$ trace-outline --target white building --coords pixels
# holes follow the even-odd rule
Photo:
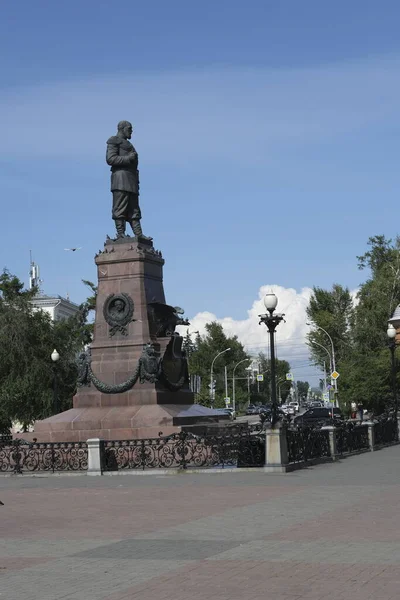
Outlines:
[[[34,308],[48,313],[53,322],[67,319],[74,316],[79,310],[79,306],[68,299],[58,296],[49,296],[40,294],[31,301]]]
[[[74,316],[79,310],[79,306],[68,299],[70,298],[64,298],[58,295],[53,295],[49,296],[44,294],[40,291],[40,285],[41,281],[39,271],[39,266],[31,260],[30,281],[30,289],[37,288],[39,291],[38,295],[34,297],[31,302],[34,308],[48,313],[53,322],[67,319]]]

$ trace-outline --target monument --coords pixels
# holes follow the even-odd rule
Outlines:
[[[182,345],[183,338],[175,332],[177,325],[190,323],[183,317],[183,309],[166,304],[163,286],[163,258],[161,252],[154,248],[152,238],[142,234],[139,195],[138,155],[130,140],[133,129],[128,121],[120,121],[116,135],[107,140],[106,161],[111,168],[112,218],[115,222],[116,238],[106,238],[104,249],[95,256],[98,278],[98,288],[93,341],[89,350],[80,355],[78,385],[72,409],[35,423],[34,432],[29,437],[36,437],[39,442],[82,441],[97,437],[108,440],[156,437],[161,433],[168,435],[180,431],[182,427],[198,427],[228,419],[218,412],[194,403],[194,396],[189,386],[188,365]],[[126,234],[127,224],[131,226],[134,238]]]

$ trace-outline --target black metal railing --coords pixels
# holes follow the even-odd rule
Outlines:
[[[323,458],[331,458],[329,438],[329,432],[325,430],[304,427],[304,428],[295,429],[287,429],[287,439],[288,457],[289,463],[294,463],[305,462],[309,460]]]
[[[247,429],[242,431],[237,429],[230,432],[218,433],[211,435],[197,435],[184,431],[170,436],[137,440],[101,441],[102,470],[107,471],[129,469],[167,469],[171,468],[184,469],[193,468],[197,469],[208,468],[247,467],[256,467],[265,465],[265,434],[260,432]]]
[[[360,451],[364,451],[369,449],[369,444],[368,425],[355,425],[351,423],[345,423],[338,427],[335,430],[337,454],[345,454]]]
[[[381,420],[375,423],[374,428],[374,438],[375,436],[374,444],[377,446],[388,445],[399,441],[398,430],[398,426],[397,419],[387,419],[385,420]]]
[[[32,443],[18,439],[11,442],[0,442],[0,473],[9,473],[20,474],[24,472],[51,472],[86,471],[88,467],[88,451],[86,442],[56,443]]]

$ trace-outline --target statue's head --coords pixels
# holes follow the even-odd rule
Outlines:
[[[125,138],[126,139],[131,139],[133,131],[133,127],[131,123],[127,121],[120,121],[117,126],[118,130],[118,134]]]
[[[148,343],[144,346],[144,349],[147,355],[150,356],[155,356],[155,349],[153,345],[154,344]]]
[[[118,299],[114,301],[114,306],[117,312],[120,313],[124,311],[125,306],[123,301],[119,299]]]

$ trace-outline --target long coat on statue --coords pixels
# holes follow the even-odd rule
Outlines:
[[[107,145],[106,160],[107,164],[111,166],[111,192],[119,190],[136,194],[139,194],[139,183],[138,158],[136,153],[136,160],[131,162],[128,157],[132,152],[136,152],[135,148],[128,140],[117,135],[110,137],[107,141]]]

